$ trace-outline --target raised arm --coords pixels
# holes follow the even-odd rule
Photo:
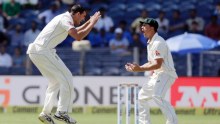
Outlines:
[[[82,25],[76,28],[77,31],[81,31],[82,30],[88,26],[90,22],[90,20],[87,21]]]
[[[72,28],[68,31],[69,35],[73,37],[74,38],[79,41],[81,40],[88,35],[88,34],[92,29],[100,17],[100,15],[101,17],[100,12],[96,12],[92,17],[91,15],[91,18],[83,25],[78,28]]]

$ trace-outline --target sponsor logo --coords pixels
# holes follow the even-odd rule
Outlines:
[[[2,107],[0,107],[0,113],[3,113],[4,112],[4,108]]]
[[[214,108],[206,108],[208,109],[204,109],[203,114],[206,115],[220,115],[220,109]]]
[[[0,89],[0,97],[3,97],[3,100],[0,100],[0,104],[4,107],[7,107],[9,105],[10,99],[10,90],[8,89]],[[10,78],[5,78],[3,84],[8,85],[10,84]]]
[[[116,113],[117,112],[117,108],[113,107],[112,108],[110,107],[92,107],[91,110],[92,115],[93,114],[106,113]]]
[[[156,49],[155,54],[156,56],[160,56],[160,52],[157,50]]]
[[[38,113],[39,112],[38,108],[39,110],[39,107],[21,107],[16,106],[12,107],[12,112],[15,113]]]
[[[179,78],[181,79],[177,79],[177,80],[171,89],[171,102],[173,106],[182,107],[220,107],[220,79],[218,78]]]

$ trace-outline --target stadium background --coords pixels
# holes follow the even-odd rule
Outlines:
[[[147,17],[159,18],[159,13],[164,13],[166,18],[170,23],[166,28],[162,27],[159,33],[166,39],[185,32],[196,33],[208,36],[217,42],[220,40],[220,5],[218,0],[156,0],[152,1],[148,0],[78,0],[74,2],[80,3],[87,8],[89,15],[100,9],[106,11],[106,15],[113,20],[113,24],[109,29],[101,28],[94,28],[86,39],[90,41],[91,49],[87,51],[73,51],[72,44],[73,39],[69,37],[61,44],[57,48],[57,52],[61,58],[71,71],[73,75],[75,90],[74,108],[73,113],[85,113],[109,113],[114,115],[110,118],[116,120],[116,88],[119,83],[126,82],[139,83],[141,85],[148,80],[148,73],[130,73],[125,71],[124,66],[125,63],[134,61],[141,64],[146,63],[146,41],[140,33],[131,27],[133,21],[139,17],[143,11],[147,12]],[[5,60],[0,54],[1,67],[0,65],[0,104],[1,102],[0,112],[3,117],[11,115],[29,113],[35,115],[39,113],[43,104],[44,93],[48,82],[42,77],[36,67],[30,62],[25,53],[29,40],[35,36],[37,32],[30,33],[32,23],[35,23],[38,30],[41,30],[50,18],[69,9],[71,5],[65,0],[33,0],[33,3],[26,4],[24,0],[18,0],[18,11],[6,14],[7,2],[1,0],[0,23],[0,40],[1,52],[4,48],[10,59]],[[217,124],[220,113],[220,81],[219,77],[220,73],[220,48],[217,47],[208,51],[204,51],[200,53],[192,53],[192,75],[187,75],[187,54],[172,53],[177,73],[180,77],[166,95],[166,99],[170,101],[175,107],[180,119],[185,120],[185,115],[197,116],[201,116],[197,121],[201,124],[200,119],[206,117],[210,118],[210,124]],[[114,54],[109,45],[110,40],[115,37],[115,30],[119,27],[123,29],[123,37],[127,38],[129,45],[126,54]],[[201,30],[190,28],[186,21],[190,19],[189,12],[192,10],[197,10],[197,16],[201,18],[204,22]],[[213,17],[217,17],[217,23],[212,31],[208,27]],[[154,115],[162,115],[155,104],[150,104],[154,109],[150,112]],[[180,18],[176,21],[172,18],[174,10],[180,12]],[[2,124],[14,124],[18,120],[3,119]],[[181,28],[175,29],[174,27],[180,25]],[[55,9],[52,12],[51,8]],[[196,22],[197,27],[199,22]],[[152,117],[157,119],[157,116]]]

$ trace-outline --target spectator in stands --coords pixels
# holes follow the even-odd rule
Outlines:
[[[6,30],[6,22],[5,24],[6,20],[5,17],[3,15],[1,9],[0,11],[0,32],[5,32]]]
[[[8,36],[9,34],[10,41],[10,45],[13,47],[23,46],[24,44],[24,34],[22,30],[22,25],[18,23],[18,24],[15,25],[15,30],[13,30],[9,31]]]
[[[192,23],[191,26],[191,30],[190,30],[187,32],[193,33],[202,34],[203,32],[199,30],[199,26],[198,22],[194,21],[190,22]]]
[[[14,67],[25,67],[25,63],[26,59],[25,57],[22,53],[21,47],[17,47],[14,49],[14,53],[12,57],[13,64],[11,65]]]
[[[91,32],[88,36],[88,40],[89,40],[93,48],[96,47],[106,47],[109,45],[109,41],[114,37],[109,33],[111,32],[106,32],[104,28],[99,31],[101,32],[98,32],[94,27]]]
[[[50,9],[48,9],[44,11],[38,15],[38,18],[41,19],[44,24],[47,24],[51,19],[52,21],[52,17],[53,18],[57,15],[59,14],[59,10],[58,12],[60,6],[58,2],[52,2],[50,6]]]
[[[217,41],[220,40],[220,24],[217,23],[218,17],[217,15],[212,15],[211,17],[211,21],[209,23],[205,28],[205,35]]]
[[[121,20],[119,23],[119,27],[123,30],[123,36],[127,38],[130,44],[132,41],[132,37],[131,33],[127,27],[127,22],[125,20]]]
[[[0,0],[0,5],[1,5],[6,2],[8,2],[8,0]]]
[[[216,5],[214,12],[214,14],[218,16],[218,22],[220,25],[220,3],[219,1]]]
[[[8,38],[4,32],[0,32],[0,45],[8,46],[9,44]]]
[[[85,21],[90,19],[90,15],[92,14],[91,11],[91,9],[89,5],[86,7],[85,7],[87,15],[86,16]]]
[[[104,8],[100,8],[99,10],[101,14],[101,17],[95,25],[94,28],[96,28],[99,32],[103,27],[107,33],[108,32],[109,32],[112,27],[113,29],[114,23],[112,19],[112,18],[106,15],[106,9]]]
[[[216,4],[214,12],[215,15],[220,15],[220,2],[216,3]]]
[[[109,32],[105,32],[104,29],[101,29],[101,32],[100,30],[99,34],[102,41],[105,41],[103,42],[105,47],[108,47],[109,45],[110,40],[114,38],[114,33]]]
[[[13,18],[15,18],[19,17],[19,15],[21,11],[21,7],[20,3],[15,1],[16,0],[11,0],[8,2],[4,2],[2,6],[2,9],[4,13],[3,13],[5,17],[9,20]]]
[[[161,10],[159,12],[158,18],[156,18],[156,22],[157,21],[159,25],[158,30],[158,34],[160,34],[163,38],[167,38],[167,34],[169,29],[169,21],[166,17],[165,19],[165,11]]]
[[[6,46],[2,45],[0,45],[0,67],[11,67],[12,65],[12,59],[11,55],[6,52]]]
[[[115,31],[115,38],[114,38],[111,40],[110,41],[109,46],[111,50],[112,54],[123,55],[129,55],[130,53],[128,50],[129,43],[127,39],[124,37],[123,36],[123,30],[120,28],[116,28]]]
[[[92,47],[95,48],[93,47],[98,47],[102,46],[102,42],[101,44],[102,41],[100,37],[99,38],[99,33],[94,27],[92,30],[88,35],[88,37],[87,37],[90,42]],[[105,29],[104,32],[105,34]],[[102,32],[101,30],[100,32]]]
[[[139,50],[140,55],[143,51],[146,51],[147,45],[146,44],[146,40],[145,42],[141,41],[140,37],[142,36],[138,33],[134,33],[132,36],[132,42],[131,46],[133,47],[137,47]]]
[[[63,4],[71,5],[74,4],[75,0],[61,0]]]
[[[148,17],[148,11],[145,9],[143,9],[141,13],[140,17],[136,18],[132,23],[131,26],[132,32],[140,33],[140,21],[142,21]]]
[[[172,17],[172,19],[170,19],[169,33],[169,37],[170,37],[184,33],[186,30],[186,26],[185,21],[181,18],[181,14],[179,10],[173,10]]]
[[[31,24],[31,28],[25,32],[24,37],[24,46],[26,46],[26,47],[31,43],[33,42],[40,32],[40,31],[37,27],[37,23],[34,21],[32,21]]]
[[[40,0],[20,0],[20,4],[26,9],[37,9],[37,8],[39,1]]]
[[[84,3],[87,2],[93,4],[97,4],[102,3],[108,1],[106,0],[79,0],[80,3]]]
[[[204,29],[204,19],[202,17],[198,17],[197,14],[197,13],[196,9],[190,9],[189,12],[189,16],[190,16],[186,21],[186,22],[188,29],[189,32],[193,32],[193,31],[195,28],[194,26],[198,26],[196,28],[198,30],[198,32],[202,32]]]

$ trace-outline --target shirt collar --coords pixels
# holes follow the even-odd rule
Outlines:
[[[66,11],[66,14],[70,16],[72,19],[71,15],[72,14],[68,11]]]
[[[150,38],[147,42],[148,44],[152,44],[155,39],[158,35],[158,33],[156,32],[151,39],[150,41]]]

